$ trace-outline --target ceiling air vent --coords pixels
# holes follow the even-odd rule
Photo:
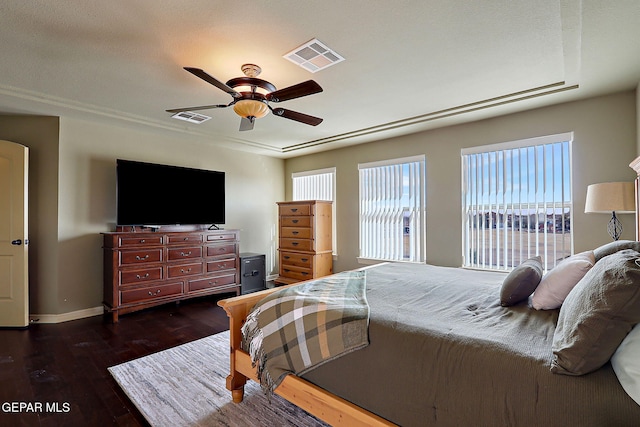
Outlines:
[[[342,56],[329,48],[317,39],[313,39],[308,42],[296,48],[283,56],[286,59],[313,73],[319,71],[344,60]]]
[[[192,123],[199,124],[212,118],[211,117],[196,113],[188,111],[179,112],[171,116],[173,118],[185,121]]]

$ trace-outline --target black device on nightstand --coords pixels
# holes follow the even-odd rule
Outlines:
[[[265,255],[256,253],[246,252],[244,253],[240,253],[240,273],[241,293],[246,294],[266,289],[265,268]]]

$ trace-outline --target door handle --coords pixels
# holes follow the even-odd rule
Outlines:
[[[20,245],[22,244],[22,240],[21,239],[18,239],[11,241],[11,244],[14,245]]]

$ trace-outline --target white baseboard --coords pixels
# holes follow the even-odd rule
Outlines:
[[[99,315],[103,315],[104,309],[102,305],[98,307],[94,307],[61,314],[31,314],[29,317],[31,323],[45,323],[49,324],[66,322]]]
[[[266,277],[266,281],[273,281],[278,278],[279,275],[277,274],[271,274]]]

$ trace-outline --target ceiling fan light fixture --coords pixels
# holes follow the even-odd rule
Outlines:
[[[252,99],[243,99],[236,102],[233,106],[234,111],[240,116],[246,118],[252,117],[257,118],[261,118],[267,115],[269,111],[268,106],[264,102]]]

